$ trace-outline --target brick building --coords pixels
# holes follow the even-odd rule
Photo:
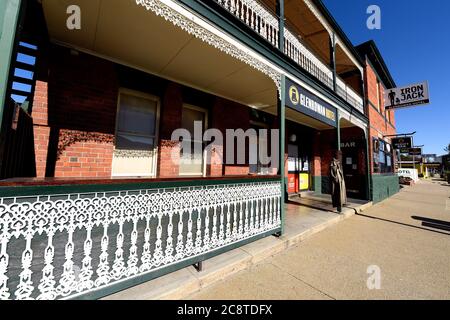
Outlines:
[[[330,164],[337,151],[342,151],[342,161],[349,198],[379,201],[394,192],[393,158],[389,158],[389,140],[384,137],[395,132],[394,115],[382,110],[382,87],[389,88],[394,84],[375,46],[370,44],[371,51],[357,51],[320,0],[213,1],[209,0],[117,0],[99,1],[6,0],[5,30],[0,45],[0,62],[10,69],[0,74],[2,123],[0,134],[0,207],[8,216],[0,229],[5,235],[0,252],[0,291],[0,298],[52,298],[85,296],[98,297],[198,262],[263,237],[284,234],[285,198],[305,193],[330,194]],[[226,136],[227,130],[279,129],[279,137],[258,140],[255,150],[249,138],[245,141],[244,160],[221,161],[234,147],[214,136],[194,135],[208,129]],[[47,247],[46,260],[32,265],[46,267],[34,273],[41,275],[39,290],[34,290],[29,259],[32,246],[37,251]],[[8,243],[15,241],[12,235],[17,235],[24,248],[22,263],[18,253],[11,254],[18,268],[1,268],[8,259]],[[276,156],[278,164],[264,164],[256,150],[273,145],[280,141]],[[172,136],[179,128],[192,135],[179,139]],[[74,264],[81,265],[80,277],[74,278]],[[80,28],[76,28],[77,16],[81,12]],[[183,150],[186,142],[193,148],[188,151]],[[22,224],[24,219],[30,223],[30,230]],[[55,249],[54,241],[66,245]],[[7,282],[15,275],[19,283]],[[53,260],[66,263],[53,267]],[[33,241],[43,241],[37,248]],[[380,162],[382,149],[385,163]]]
[[[367,114],[369,119],[369,152],[371,179],[371,184],[370,189],[373,201],[380,201],[398,192],[399,190],[398,176],[396,174],[396,153],[391,144],[391,138],[396,135],[395,120],[395,112],[392,110],[385,110],[385,90],[397,87],[378,48],[374,41],[369,41],[358,46],[357,49],[365,61],[365,90]]]

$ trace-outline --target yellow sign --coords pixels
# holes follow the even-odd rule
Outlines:
[[[292,104],[297,105],[299,104],[300,100],[300,96],[298,88],[296,86],[292,85],[289,90],[289,96],[292,103]]]
[[[309,190],[309,174],[307,173],[301,173],[300,176],[300,190]]]
[[[332,110],[326,109],[326,117],[331,120],[334,121],[336,121],[336,116],[334,112]]]

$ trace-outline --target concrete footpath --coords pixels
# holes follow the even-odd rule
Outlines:
[[[412,187],[406,187],[397,195],[325,230],[296,244],[274,256],[262,260],[221,281],[208,286],[198,288],[198,292],[190,295],[188,299],[436,299],[450,299],[450,186],[442,181],[422,181]],[[367,283],[370,276],[372,289],[368,288]],[[274,241],[270,238],[265,241]]]
[[[361,212],[373,204],[357,200],[350,200],[348,207],[344,209],[342,214],[338,214],[332,207],[330,196],[318,195],[306,195],[302,198],[294,197],[286,207],[286,214],[285,233],[281,238],[269,237],[254,242],[212,258],[203,263],[203,271],[198,272],[191,266],[142,284],[109,296],[104,299],[124,299],[128,300],[135,299],[143,300],[156,299],[183,299],[192,294],[224,280],[232,275],[256,265],[268,258],[285,251],[289,248],[297,245],[304,240],[321,231],[352,216],[357,212]]]

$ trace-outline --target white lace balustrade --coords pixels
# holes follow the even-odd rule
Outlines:
[[[79,193],[8,198],[0,198],[0,299],[51,299],[70,298],[107,287],[115,283],[149,273],[161,268],[212,252],[228,245],[279,229],[281,224],[280,213],[281,185],[279,181],[262,181],[219,185],[87,193]]]
[[[233,14],[251,28],[276,47],[278,46],[279,22],[276,16],[261,4],[254,0],[213,0]]]

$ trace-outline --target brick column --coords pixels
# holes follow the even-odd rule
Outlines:
[[[43,81],[36,81],[33,104],[33,109],[32,114],[33,120],[35,149],[36,169],[36,177],[45,177],[47,161],[49,139],[50,135],[50,128],[48,124],[48,83]]]
[[[164,93],[162,101],[160,121],[160,135],[158,159],[158,177],[166,177],[171,178],[179,176],[180,143],[171,140],[171,136],[174,130],[181,128],[183,99],[180,85],[173,83],[169,83]],[[178,156],[178,158],[172,159],[172,155]]]

